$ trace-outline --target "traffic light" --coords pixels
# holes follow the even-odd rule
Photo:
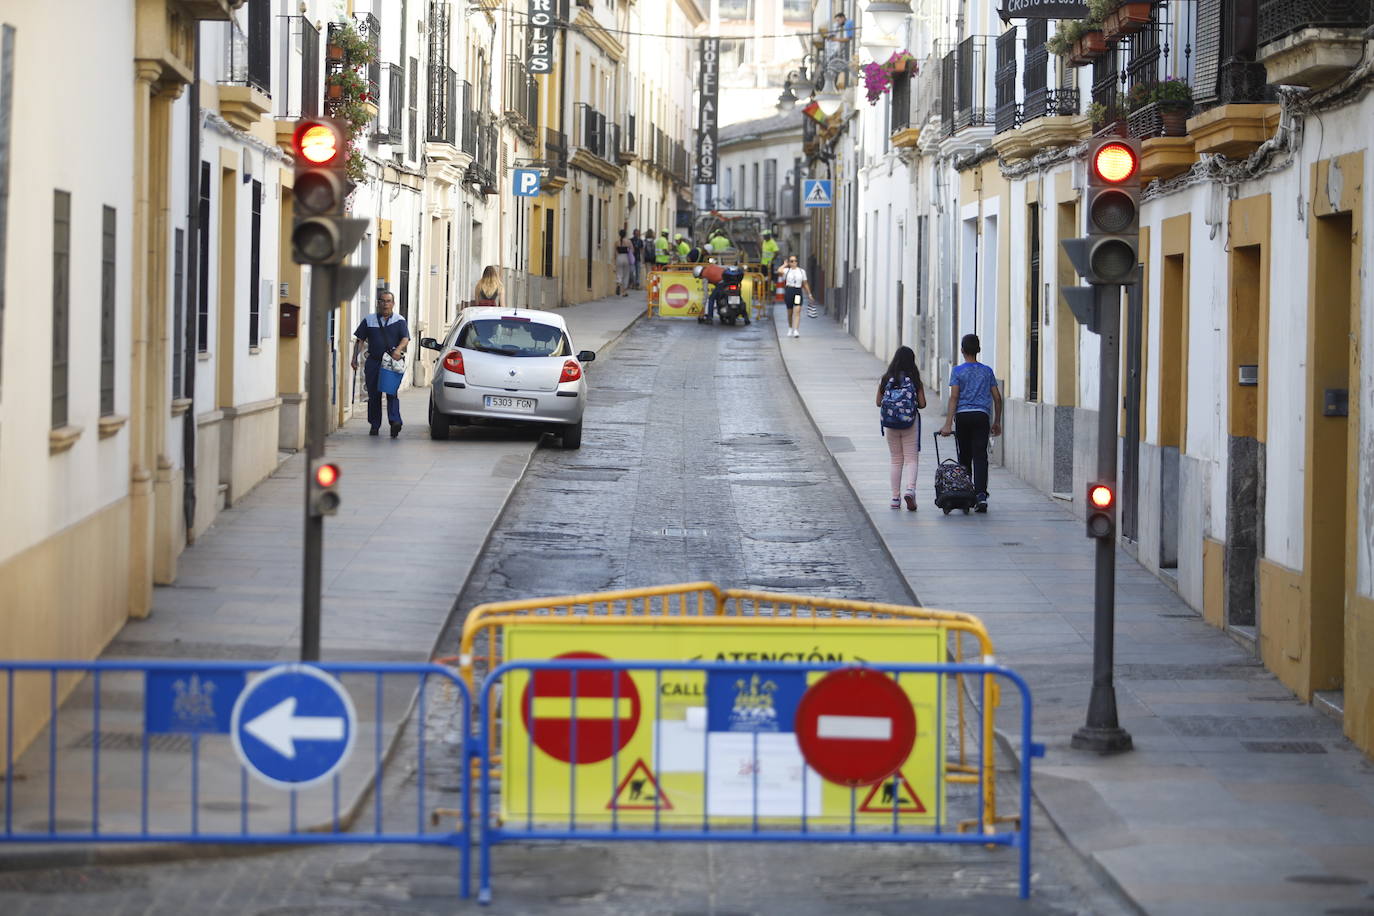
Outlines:
[[[368,220],[346,218],[345,202],[354,185],[347,177],[347,134],[342,122],[331,118],[306,118],[298,121],[293,137],[295,160],[294,200],[295,216],[292,238],[293,258],[299,264],[321,265],[341,263],[357,245],[367,228]]]
[[[323,459],[316,459],[311,465],[309,481],[308,502],[309,515],[318,517],[337,514],[340,498],[336,486],[341,473],[338,465]]]
[[[1089,265],[1098,282],[1108,284],[1128,284],[1136,282],[1139,243],[1140,149],[1138,141],[1117,138],[1100,142],[1090,148],[1087,200],[1087,237],[1089,241]]]
[[[1109,538],[1113,536],[1115,527],[1115,493],[1111,484],[1095,482],[1089,484],[1086,521],[1087,536],[1091,538]]]

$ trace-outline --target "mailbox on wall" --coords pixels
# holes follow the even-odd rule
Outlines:
[[[281,303],[279,317],[279,336],[283,338],[289,337],[294,338],[298,336],[300,306],[289,303]]]

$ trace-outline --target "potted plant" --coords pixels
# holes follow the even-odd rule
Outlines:
[[[1089,10],[1095,10],[1102,20],[1105,37],[1109,40],[1115,40],[1139,31],[1151,22],[1153,4],[1147,0],[1092,0]]]
[[[328,114],[345,122],[347,129],[347,172],[350,179],[357,183],[366,182],[366,160],[355,139],[374,118],[378,100],[371,97],[363,71],[376,60],[376,52],[371,42],[363,38],[350,22],[332,23],[329,30],[330,43],[343,49],[343,62],[326,74],[325,92]]]
[[[1087,111],[1093,131],[1096,132],[1120,119],[1123,111],[1125,100],[1121,95],[1117,94],[1111,106],[1101,101],[1093,101],[1089,106]]]
[[[864,82],[866,97],[870,104],[876,104],[880,97],[890,90],[895,74],[904,73],[916,74],[916,58],[904,49],[893,53],[885,63],[872,62],[861,67],[860,72]]]
[[[1099,21],[1091,18],[1087,20],[1075,20],[1061,21],[1054,35],[1045,43],[1048,51],[1066,59],[1071,66],[1082,66],[1094,60],[1106,51],[1106,41]]]
[[[1186,121],[1192,110],[1192,97],[1190,85],[1180,79],[1171,77],[1161,82],[1143,83],[1133,87],[1128,97],[1130,131],[1133,135],[1142,138],[1165,136],[1184,136],[1186,132]]]

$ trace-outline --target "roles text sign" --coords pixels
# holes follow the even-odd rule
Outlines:
[[[1014,19],[1088,19],[1088,3],[1071,0],[1002,0],[1002,4],[998,11],[999,17],[1005,22]]]
[[[528,0],[527,17],[527,71],[532,74],[550,74],[553,69],[553,58],[554,42],[553,38],[557,0]]]
[[[717,141],[720,38],[715,37],[701,39],[700,51],[698,131],[696,157],[696,184],[713,185],[717,183]]]

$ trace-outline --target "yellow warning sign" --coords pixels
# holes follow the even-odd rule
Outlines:
[[[927,809],[903,773],[900,771],[892,777],[871,787],[859,808],[860,812],[886,814],[890,816],[894,811],[900,815],[926,813]]]
[[[502,690],[502,812],[505,819],[652,820],[670,824],[758,817],[772,823],[879,821],[892,818],[893,793],[904,822],[934,823],[943,809],[944,712],[942,678],[935,674],[903,674],[897,681],[912,703],[918,732],[896,787],[880,785],[855,790],[825,781],[803,759],[793,724],[800,696],[824,673],[757,668],[757,663],[937,663],[945,660],[945,630],[936,628],[894,628],[863,623],[776,627],[749,625],[726,617],[671,624],[520,621],[504,629],[507,661],[560,658],[731,662],[740,670],[723,672],[633,670],[624,672],[511,671]],[[862,736],[856,736],[856,753],[862,753]]]
[[[618,787],[614,796],[607,805],[608,809],[631,810],[667,810],[672,808],[672,803],[662,791],[660,786],[645,762],[641,759],[636,761]]]

